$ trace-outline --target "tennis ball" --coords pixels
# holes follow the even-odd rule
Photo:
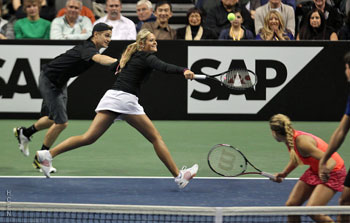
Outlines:
[[[227,19],[230,21],[232,21],[236,19],[236,17],[234,13],[230,13],[227,15]]]

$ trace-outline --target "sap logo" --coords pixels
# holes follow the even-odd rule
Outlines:
[[[258,81],[255,87],[245,91],[228,89],[220,86],[219,82],[207,80],[198,81],[207,86],[211,89],[207,92],[201,92],[194,89],[190,97],[195,99],[200,100],[206,101],[214,99],[221,100],[229,100],[230,94],[239,95],[244,94],[247,100],[266,100],[266,88],[270,87],[276,87],[282,85],[286,81],[287,77],[287,69],[285,65],[279,61],[271,60],[256,60],[255,67],[255,72],[257,76]],[[214,70],[218,70],[222,62],[214,59],[202,59],[195,62],[191,67],[191,69],[194,73],[199,74],[204,73],[202,70],[209,68]],[[231,60],[230,65],[226,70],[235,69],[248,69],[244,61],[245,60]],[[266,74],[268,69],[274,69],[276,74],[272,79],[268,79]],[[210,75],[208,72],[204,74]]]
[[[253,47],[241,46],[188,46],[188,65],[195,73],[214,74],[222,72],[231,68],[244,68],[249,69],[255,72],[258,78],[258,82],[255,88],[242,92],[235,90],[229,90],[214,81],[209,81],[205,80],[188,82],[188,89],[187,106],[189,114],[256,114],[298,74],[324,47],[285,47],[275,46],[263,47],[257,46]]]
[[[40,110],[42,99],[38,87],[39,77],[42,65],[48,62],[54,58],[72,47],[71,45],[63,46],[65,45],[1,45],[0,43],[0,112],[25,112],[38,113]]]
[[[41,98],[41,96],[37,86],[34,74],[29,62],[28,59],[22,58],[17,58],[9,76],[7,84],[4,79],[0,77],[0,96],[2,96],[2,99],[8,99],[13,98],[15,93],[29,93],[31,98],[35,99],[37,98]],[[26,83],[27,84],[23,85],[18,84],[22,73]],[[42,65],[50,61],[52,59],[40,59],[40,64]],[[0,58],[0,69],[4,65],[6,61]]]

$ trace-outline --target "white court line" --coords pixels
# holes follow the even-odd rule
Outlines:
[[[83,178],[98,178],[123,179],[134,179],[132,178],[139,179],[173,179],[173,177],[169,177],[149,176],[51,176],[51,178],[78,178],[76,179]],[[230,180],[238,179],[255,180],[269,180],[268,178],[260,177],[196,177],[193,179],[204,179],[215,180],[219,179]],[[0,176],[0,178],[47,178],[44,176]],[[284,180],[297,180],[300,178],[287,178]]]

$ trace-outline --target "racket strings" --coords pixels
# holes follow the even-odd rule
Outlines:
[[[227,176],[235,176],[240,174],[246,170],[246,164],[245,160],[240,153],[233,149],[227,148],[229,147],[221,147],[217,148],[211,152],[209,159],[211,159],[209,161],[213,168],[215,170],[222,175]]]
[[[243,89],[249,88],[253,87],[256,83],[256,79],[255,75],[251,74],[249,71],[245,70],[241,69],[243,70],[232,70],[226,73],[221,76],[221,82],[225,85],[230,88]]]

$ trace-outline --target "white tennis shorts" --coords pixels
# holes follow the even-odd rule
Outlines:
[[[96,109],[95,108],[95,112],[106,110],[107,110],[122,114],[117,118],[119,119],[123,119],[123,115],[126,114],[141,115],[145,114],[143,107],[138,103],[138,97],[132,94],[123,91],[115,90],[108,90],[102,98],[99,103]]]

